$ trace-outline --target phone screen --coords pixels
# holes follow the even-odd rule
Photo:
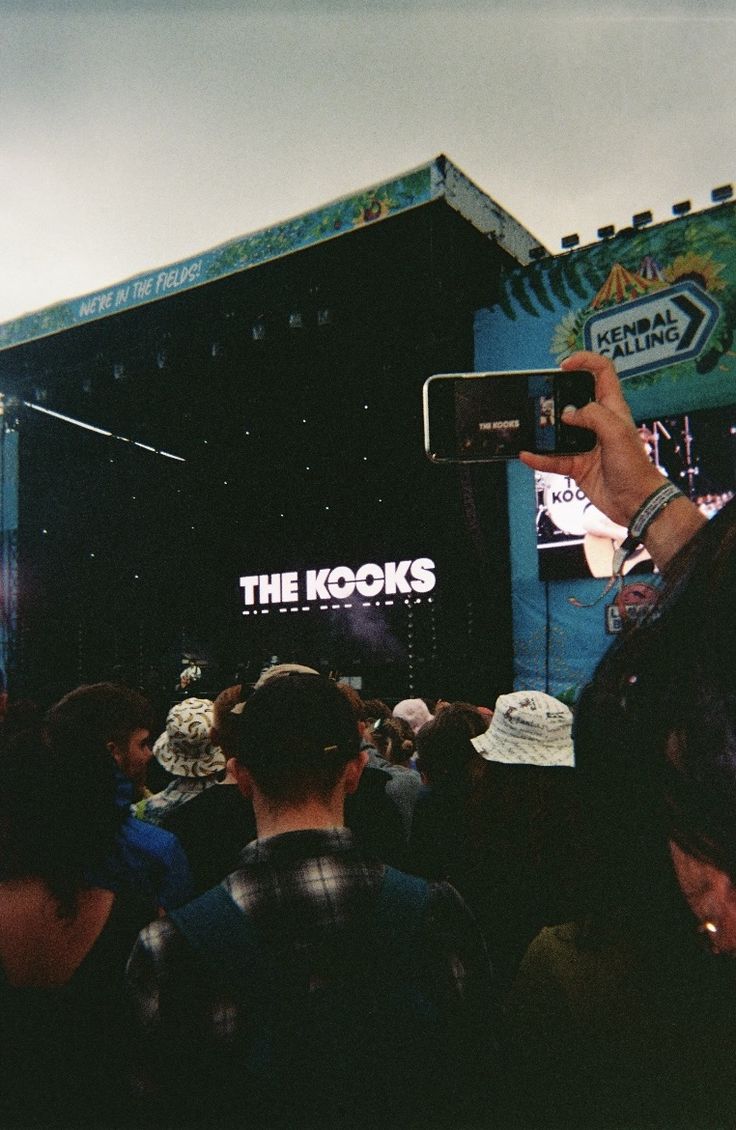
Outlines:
[[[595,436],[587,430],[564,425],[561,421],[562,410],[568,405],[580,407],[594,399],[594,378],[586,371],[537,370],[520,372],[440,375],[429,378],[424,389],[425,446],[428,456],[435,461],[480,462],[514,459],[523,450],[544,454],[590,450],[595,445]]]

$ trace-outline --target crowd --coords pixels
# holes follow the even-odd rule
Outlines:
[[[729,504],[708,525],[696,505],[664,485],[645,454],[609,361],[580,353],[568,363],[596,374],[596,401],[565,419],[596,431],[597,449],[575,457],[522,457],[531,467],[573,476],[598,508],[637,535],[664,575],[658,607],[607,654],[573,710],[540,690],[513,691],[490,705],[413,698],[394,704],[368,699],[300,664],[281,664],[264,671],[255,686],[228,686],[213,700],[189,697],[172,705],[160,736],[145,698],[120,683],[79,686],[40,716],[29,703],[7,704],[0,748],[0,1126],[7,1127],[514,1127],[723,1130],[736,1123],[736,697],[735,665],[736,510]]]

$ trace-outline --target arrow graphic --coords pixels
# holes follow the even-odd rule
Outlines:
[[[612,358],[622,379],[635,376],[694,358],[702,351],[723,312],[717,302],[692,280],[686,280],[629,301],[601,309],[585,321],[583,339],[587,348],[596,350]],[[665,326],[667,331],[658,333]]]
[[[699,307],[683,294],[672,298],[672,302],[690,319],[689,323],[677,347],[677,352],[685,350],[690,346],[698,330],[707,313]]]

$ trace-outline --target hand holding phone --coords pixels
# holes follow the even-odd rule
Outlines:
[[[596,436],[587,429],[572,427],[564,422],[563,414],[567,408],[577,409],[591,402],[595,395],[594,377],[587,371],[539,370],[528,371],[440,374],[431,377],[425,382],[423,394],[425,451],[433,462],[493,462],[517,458],[522,450],[551,455],[587,452],[595,446]]]
[[[589,429],[597,436],[598,444],[588,452],[548,455],[528,449],[520,453],[521,462],[535,470],[560,474],[573,478],[595,506],[620,526],[627,527],[642,501],[662,482],[661,474],[647,456],[623,393],[613,364],[609,359],[593,352],[581,351],[562,362],[563,372],[587,369],[595,378],[595,401],[576,410],[574,417],[576,423],[566,425],[570,430]]]

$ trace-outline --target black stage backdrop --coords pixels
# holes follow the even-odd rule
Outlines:
[[[506,496],[504,467],[484,467],[469,474],[428,464],[422,449],[421,385],[430,373],[473,369],[473,311],[493,301],[506,254],[440,202],[206,286],[6,351],[0,357],[0,386],[7,396],[60,412],[183,458],[183,463],[18,405],[6,417],[20,432],[19,626],[9,660],[11,687],[47,700],[82,681],[116,676],[143,686],[165,703],[188,656],[204,668],[202,687],[215,692],[240,674],[252,678],[270,658],[307,661],[361,680],[363,693],[396,699],[410,693],[464,698],[489,704],[511,684],[511,641]],[[297,602],[298,611],[246,606],[239,577],[319,568],[412,560],[431,558],[437,583],[432,591],[380,595],[374,600],[332,601]]]

